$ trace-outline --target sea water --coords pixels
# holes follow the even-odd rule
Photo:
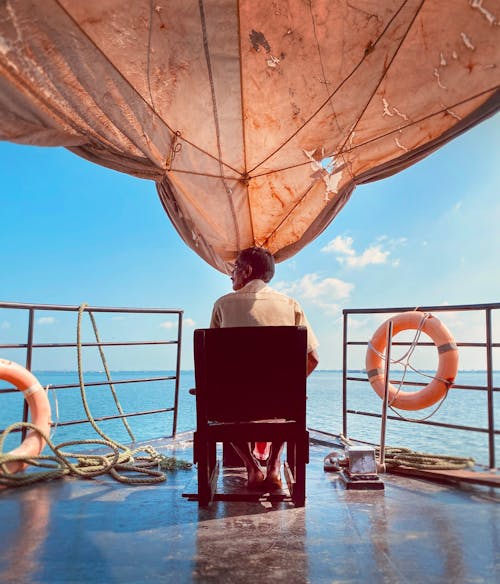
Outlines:
[[[478,463],[488,465],[488,434],[484,432],[457,430],[398,420],[387,420],[385,445],[406,447],[422,452],[473,457]],[[42,385],[47,386],[52,410],[52,418],[56,425],[52,432],[52,441],[57,444],[67,441],[100,438],[89,424],[61,426],[64,421],[87,419],[79,387],[54,389],[54,386],[79,384],[76,372],[40,371],[34,372]],[[436,406],[415,412],[389,410],[388,415],[414,419],[425,419],[429,421],[487,429],[488,424],[487,391],[452,389],[436,413]],[[338,371],[315,371],[308,379],[307,423],[310,428],[336,434],[342,433],[342,373]],[[165,380],[152,383],[143,382],[114,385],[123,412],[128,413],[169,408],[174,406],[175,380]],[[91,415],[95,418],[116,415],[118,410],[108,385],[92,386],[92,382],[106,380],[104,372],[86,372],[84,376],[85,394]],[[135,441],[149,441],[172,434],[173,418],[172,411],[159,414],[134,416],[127,419]],[[180,376],[177,433],[195,429],[195,397],[188,392],[195,385],[193,371],[182,371]],[[381,414],[382,401],[366,381],[349,381],[347,388],[347,409],[375,414]],[[381,419],[374,416],[347,414],[347,436],[373,443],[380,443]],[[20,392],[0,393],[0,430],[22,419],[23,398]],[[98,421],[99,429],[114,440],[129,444],[132,440],[121,420]],[[461,385],[486,386],[487,380],[485,371],[461,371],[455,383]],[[174,372],[144,371],[124,372],[111,372],[112,379],[136,379],[174,375]],[[5,442],[4,450],[9,450],[19,443],[19,435],[10,435]],[[494,416],[497,426],[500,418],[499,395],[495,392]],[[500,372],[494,372],[494,387],[500,386]],[[500,438],[496,436],[497,462],[499,458]],[[349,374],[355,377],[367,377],[363,372]],[[5,382],[0,382],[0,390],[9,387]]]

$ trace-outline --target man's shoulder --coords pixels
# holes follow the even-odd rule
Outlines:
[[[268,294],[270,294],[290,303],[297,304],[298,302],[292,297],[281,291],[276,289],[269,286],[268,286],[262,291]]]
[[[233,298],[236,296],[235,292],[230,292],[220,297],[214,302],[214,306],[216,306],[217,305]]]
[[[270,297],[276,300],[288,303],[289,304],[298,305],[298,302],[290,296],[259,280],[257,285],[248,285],[239,290],[230,292],[220,297],[215,301],[214,306],[239,301],[249,297],[256,298],[261,298]]]

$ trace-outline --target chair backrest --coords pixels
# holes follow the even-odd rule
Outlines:
[[[307,352],[307,332],[304,326],[272,326],[268,327],[241,327],[214,329],[197,329],[194,333],[194,350],[198,427],[207,420],[223,422],[234,421],[247,421],[270,418],[285,418],[305,423]]]

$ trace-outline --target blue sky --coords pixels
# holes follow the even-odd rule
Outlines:
[[[341,309],[348,308],[479,303],[500,301],[500,273],[498,268],[500,247],[500,160],[499,153],[500,119],[498,114],[412,167],[388,179],[357,188],[348,204],[323,234],[293,258],[279,265],[272,285],[293,295],[301,302],[320,340],[321,369],[341,368]],[[0,144],[1,223],[0,238],[2,253],[0,276],[0,300],[23,302],[181,308],[185,311],[183,368],[192,368],[191,337],[193,328],[208,326],[213,301],[231,289],[230,279],[212,268],[183,244],[163,211],[152,182],[137,179],[92,164],[63,149],[21,146],[4,142]],[[480,325],[453,315],[442,317],[458,341],[479,334]],[[362,318],[353,323],[355,334],[368,338],[381,320]],[[0,342],[11,342],[15,327],[9,315],[0,312]],[[481,354],[465,355],[461,365],[466,368],[485,368]],[[57,314],[37,323],[48,331],[57,327]],[[364,367],[361,355],[353,367]],[[494,330],[500,328],[497,317]]]

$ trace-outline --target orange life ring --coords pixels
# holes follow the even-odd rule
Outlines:
[[[405,410],[418,410],[431,406],[443,398],[456,377],[458,366],[458,348],[449,330],[435,317],[429,314],[416,311],[410,311],[399,314],[383,323],[376,331],[369,343],[366,356],[366,370],[371,385],[378,395],[383,398],[385,386],[385,370],[383,366],[383,354],[386,348],[387,336],[387,325],[390,320],[393,324],[393,336],[404,330],[412,329],[416,330],[420,329],[432,339],[438,350],[439,357],[438,368],[436,374],[430,383],[418,391],[412,392],[397,390],[392,384],[388,384],[388,394],[389,404],[397,408]]]
[[[8,360],[0,359],[0,379],[8,382],[16,386],[24,395],[29,407],[31,419],[31,423],[36,426],[47,435],[49,434],[51,413],[49,400],[43,388],[34,375],[28,370],[16,363]],[[21,445],[8,453],[17,456],[31,457],[39,455],[45,446],[45,441],[40,434],[33,430],[29,430]],[[20,461],[14,461],[3,464],[3,466],[9,473],[15,473],[23,470],[28,466],[27,463]]]

